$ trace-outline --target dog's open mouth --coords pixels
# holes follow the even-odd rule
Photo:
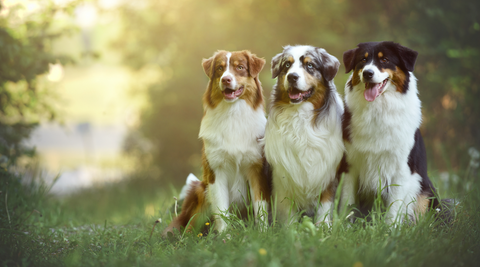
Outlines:
[[[224,98],[228,100],[232,100],[238,97],[243,93],[244,87],[245,86],[242,86],[236,90],[231,89],[227,88],[223,91],[224,97]]]
[[[384,82],[378,83],[368,83],[370,82],[365,83],[365,87],[364,96],[367,101],[371,102],[375,100],[383,91],[387,82],[388,82],[388,78],[383,81]]]
[[[307,99],[311,96],[313,92],[313,88],[310,89],[306,91],[302,91],[295,88],[290,88],[288,91],[289,96],[291,104],[292,103],[299,103]]]

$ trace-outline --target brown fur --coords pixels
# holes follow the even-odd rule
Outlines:
[[[398,92],[405,93],[404,90],[404,85],[406,80],[406,76],[405,74],[400,68],[396,67],[395,71],[393,71],[390,69],[383,69],[380,71],[389,73],[390,78],[392,82],[396,87],[396,91]]]
[[[245,50],[243,51],[232,52],[229,69],[231,73],[235,75],[238,84],[244,86],[244,92],[239,97],[240,99],[244,99],[254,110],[264,103],[263,96],[263,91],[258,75],[263,68],[265,60],[257,57],[249,51]],[[214,109],[224,98],[220,86],[220,78],[224,72],[227,64],[226,59],[227,51],[218,51],[211,58],[202,60],[202,65],[206,74],[210,79],[205,93],[203,99],[205,104]],[[244,68],[240,70],[239,65]]]
[[[182,211],[170,224],[164,231],[162,235],[166,237],[169,232],[173,233],[174,229],[180,230],[186,227],[190,219],[193,217],[189,225],[187,231],[206,218],[198,219],[206,214],[207,204],[206,194],[209,185],[215,183],[215,174],[209,164],[205,151],[205,147],[202,147],[202,156],[203,179],[192,183],[182,206]],[[233,52],[230,61],[230,72],[235,75],[238,84],[244,86],[244,92],[238,97],[245,100],[254,110],[264,104],[263,93],[261,84],[258,78],[259,73],[265,64],[265,60],[257,57],[249,51],[241,51]],[[217,51],[211,58],[202,60],[202,65],[206,75],[210,78],[208,85],[203,97],[204,106],[214,109],[225,98],[220,88],[220,78],[224,72],[227,64],[226,59],[227,51]],[[252,165],[249,171],[248,183],[252,187],[254,194],[253,199],[258,200],[265,199],[268,203],[270,199],[271,186],[264,171],[265,164],[264,160]],[[247,208],[241,208],[238,212],[239,218],[247,218]]]
[[[351,84],[352,86],[352,88],[360,83],[361,79],[360,81],[360,73],[361,73],[363,69],[358,69],[360,70],[356,70],[353,72]]]
[[[248,180],[249,184],[253,191],[253,196],[251,196],[254,201],[267,200],[267,202],[270,202],[271,196],[271,187],[269,179],[265,179],[265,175],[264,170],[265,159],[263,159],[250,167]]]
[[[336,182],[334,182],[330,184],[328,188],[321,193],[320,202],[321,203],[323,203],[328,202],[333,200],[337,186]]]
[[[352,115],[347,105],[345,105],[344,112],[342,116],[342,133],[344,142],[348,142],[351,143],[351,131],[350,127],[352,116]]]
[[[415,213],[417,217],[417,218],[414,219],[417,220],[419,216],[421,216],[425,214],[428,210],[430,206],[431,202],[431,200],[429,196],[421,194],[419,194],[415,203],[414,202],[415,208]]]
[[[317,78],[313,76],[309,73],[303,69],[308,88],[314,88],[312,94],[306,101],[311,102],[315,109],[320,109],[324,104],[326,100],[326,93],[327,89]],[[287,88],[284,87],[285,75],[278,76],[278,87],[274,95],[273,107],[276,107],[284,105],[290,105],[290,100]],[[311,61],[311,58],[305,56],[304,65]],[[315,116],[312,122],[315,123],[317,116]],[[293,58],[287,59],[291,62],[293,62]]]
[[[215,174],[212,169],[211,169],[206,156],[205,152],[205,148],[203,145],[202,150],[202,159],[203,177],[203,181],[207,184],[211,184],[215,183]]]
[[[203,213],[203,211],[206,207],[206,198],[205,191],[207,186],[204,182],[198,181],[193,181],[187,194],[182,206],[181,212],[169,225],[163,232],[162,235],[165,236],[170,232],[173,233],[174,229],[180,231],[187,226],[188,222],[190,221],[188,229],[191,229],[195,224],[198,218],[198,215]],[[193,220],[189,220],[193,217]],[[195,217],[192,216],[196,215]]]

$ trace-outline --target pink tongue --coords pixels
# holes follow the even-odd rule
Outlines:
[[[229,99],[233,99],[237,96],[235,96],[235,91],[232,90],[230,94],[230,92],[228,93],[224,92],[224,94],[225,98]]]
[[[243,91],[243,88],[236,90],[234,93],[236,97],[240,95]]]
[[[301,95],[301,93],[293,94],[294,93],[289,93],[289,98],[292,99],[298,99]]]
[[[379,94],[379,89],[381,88],[382,84],[383,83],[366,83],[365,86],[366,90],[364,92],[364,96],[366,100],[370,102],[374,101]]]
[[[235,90],[236,91],[230,89],[226,89],[223,93],[225,98],[228,99],[233,99],[239,96],[243,91],[243,87],[239,88],[241,89]]]

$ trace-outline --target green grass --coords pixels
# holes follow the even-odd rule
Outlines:
[[[197,233],[191,232],[173,240],[162,239],[160,233],[171,218],[171,213],[166,212],[173,202],[172,193],[159,186],[157,181],[134,179],[111,186],[84,191],[61,199],[49,197],[45,193],[48,188],[36,185],[22,185],[17,177],[0,169],[0,224],[0,266],[322,266],[472,266],[480,261],[480,218],[479,213],[480,197],[478,185],[471,191],[447,192],[463,201],[453,225],[446,225],[427,216],[415,225],[404,225],[399,228],[391,228],[381,220],[383,215],[379,212],[374,215],[379,219],[374,222],[363,223],[359,220],[354,224],[339,219],[331,226],[314,227],[309,220],[286,227],[277,225],[264,232],[257,231],[251,221],[244,226],[231,227],[224,233],[198,237]],[[150,237],[152,226],[159,217],[163,218]]]

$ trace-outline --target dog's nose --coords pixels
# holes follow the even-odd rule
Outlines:
[[[288,73],[287,79],[289,83],[294,83],[298,80],[299,76],[297,73],[290,73],[289,75]]]
[[[365,70],[363,71],[363,75],[364,79],[370,80],[368,79],[371,79],[374,75],[374,71],[369,69],[370,70]]]
[[[227,85],[231,83],[232,82],[232,78],[228,76],[226,76],[222,78],[222,84]]]

